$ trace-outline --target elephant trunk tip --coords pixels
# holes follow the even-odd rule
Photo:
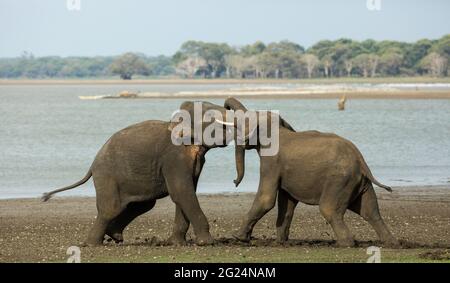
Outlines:
[[[238,178],[233,181],[235,185],[236,189],[238,187],[242,180],[242,176],[241,178]]]
[[[41,201],[44,202],[48,201],[52,196],[52,194],[48,193],[43,193],[42,198],[41,196]]]

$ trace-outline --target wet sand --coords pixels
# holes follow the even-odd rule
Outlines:
[[[137,219],[129,225],[124,234],[125,242],[119,245],[109,241],[102,247],[81,247],[81,262],[363,262],[367,260],[366,248],[372,245],[379,245],[375,233],[367,223],[358,216],[350,212],[346,213],[346,221],[357,242],[357,248],[336,248],[334,244],[334,235],[331,228],[319,213],[317,206],[309,206],[301,204],[297,207],[291,228],[290,241],[282,246],[275,241],[276,233],[275,227],[276,207],[271,211],[256,225],[251,244],[240,243],[231,238],[231,233],[239,227],[240,222],[252,203],[254,195],[253,193],[222,195],[200,195],[199,199],[202,207],[210,222],[211,232],[217,242],[214,246],[199,247],[194,244],[192,228],[188,233],[188,246],[181,247],[167,246],[164,241],[170,235],[175,207],[169,198],[159,200],[154,209]],[[66,250],[69,246],[78,245],[84,240],[92,224],[96,214],[95,198],[83,197],[57,197],[44,204],[38,199],[18,199],[0,200],[0,262],[63,262],[67,260]],[[391,194],[376,188],[382,215],[394,235],[401,240],[402,246],[399,250],[387,247],[382,249],[382,261],[399,262],[435,261],[440,262],[450,262],[450,187],[403,187],[397,189]]]

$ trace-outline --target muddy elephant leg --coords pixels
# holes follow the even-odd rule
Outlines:
[[[126,227],[132,221],[137,217],[147,212],[153,208],[157,200],[146,200],[148,201],[137,202],[133,202],[129,203],[125,209],[109,224],[106,230],[106,234],[113,239],[116,243],[123,242],[123,231]]]
[[[172,234],[169,238],[168,241],[170,244],[179,246],[180,245],[185,245],[186,243],[186,235],[189,228],[190,223],[188,218],[187,217],[183,212],[180,206],[176,205],[176,209],[173,229]],[[195,186],[195,191],[197,190],[197,186],[199,177],[199,175],[193,178],[194,188]]]
[[[107,227],[112,221],[115,218],[121,213],[124,208],[121,205],[118,192],[118,186],[112,178],[103,178],[99,179],[94,177],[94,182],[96,189],[96,198],[98,214],[94,224],[89,233],[86,241],[81,245],[86,246],[90,246],[101,245],[103,242]]]
[[[319,202],[319,208],[321,213],[329,224],[331,225],[334,232],[337,238],[337,245],[341,247],[352,247],[355,243],[352,235],[350,231],[344,221],[344,215],[348,206],[355,184],[345,184],[339,185],[333,184],[333,186],[326,189],[322,194],[321,198]]]
[[[175,172],[171,173],[166,173],[165,176],[171,176],[166,178],[166,182],[169,194],[171,198],[178,207],[180,207],[183,214],[193,226],[196,237],[197,244],[202,245],[212,244],[214,242],[209,231],[209,225],[206,217],[200,207],[197,197],[195,193],[195,189],[191,174],[187,172]],[[180,216],[179,220],[183,227],[178,227],[180,231],[184,231],[186,224]]]
[[[277,241],[281,243],[287,241],[289,237],[289,231],[295,208],[296,208],[298,201],[291,196],[284,190],[278,188],[278,215],[276,223],[277,231]]]
[[[188,219],[184,214],[180,206],[176,204],[176,209],[174,223],[172,234],[169,238],[168,242],[173,245],[185,245],[186,243],[186,234],[189,228],[190,223]]]
[[[368,189],[354,201],[352,203],[349,207],[349,209],[360,215],[364,219],[373,227],[377,234],[380,240],[390,246],[398,246],[399,244],[398,240],[394,238],[384,222],[380,214],[377,200],[376,195],[372,186],[371,185],[369,189]]]
[[[91,246],[102,245],[103,242],[106,229],[111,220],[110,218],[106,218],[102,216],[99,214],[96,219],[93,226],[90,231],[89,233],[86,241],[82,243],[82,246]]]
[[[271,174],[267,174],[260,182],[259,188],[251,208],[247,214],[242,224],[240,229],[232,236],[241,241],[246,242],[250,241],[252,232],[254,227],[259,220],[269,211],[274,207],[277,195],[278,183],[278,176]]]

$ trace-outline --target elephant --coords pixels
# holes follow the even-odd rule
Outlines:
[[[288,240],[289,230],[295,207],[299,201],[309,205],[318,205],[320,212],[333,229],[339,246],[347,247],[355,244],[353,237],[343,220],[344,214],[348,209],[358,214],[373,227],[381,241],[389,245],[397,246],[398,242],[392,235],[381,217],[373,184],[392,192],[391,188],[378,182],[372,174],[361,153],[353,143],[335,134],[312,131],[297,132],[285,120],[279,117],[279,150],[274,156],[261,156],[261,150],[265,145],[261,144],[258,137],[253,145],[249,144],[249,130],[245,129],[246,136],[245,143],[240,145],[236,143],[235,152],[237,176],[235,183],[237,188],[244,175],[245,159],[245,150],[256,149],[260,158],[260,183],[253,203],[242,224],[241,228],[233,235],[236,239],[246,242],[250,241],[252,231],[258,220],[274,207],[278,195],[277,240],[283,242]],[[246,107],[235,98],[228,98],[223,105],[226,109],[247,111]],[[275,113],[270,112],[267,119],[273,119]],[[261,122],[258,117],[258,128]]]
[[[42,200],[47,201],[53,194],[72,189],[83,184],[92,177],[96,192],[96,202],[98,214],[86,240],[83,245],[93,246],[102,244],[106,235],[118,243],[123,241],[123,232],[126,226],[137,217],[153,208],[157,200],[169,195],[176,206],[175,219],[172,233],[168,241],[173,244],[182,245],[186,243],[186,234],[191,222],[196,236],[196,244],[203,245],[214,243],[210,234],[208,221],[201,209],[196,194],[197,183],[205,161],[205,154],[212,148],[226,145],[227,141],[223,139],[223,144],[205,145],[207,144],[175,145],[170,138],[176,123],[156,120],[149,120],[125,128],[112,135],[99,151],[85,177],[81,180],[72,185],[44,194]],[[196,102],[201,104],[202,115],[209,110],[216,110],[226,118],[226,110],[221,106],[206,102]],[[194,102],[186,101],[180,106],[180,110],[185,110],[193,118]],[[207,122],[200,120],[202,131],[209,125],[218,121]],[[180,132],[184,138],[194,138],[194,134]],[[192,128],[200,122],[191,121]],[[226,130],[226,126],[220,125],[221,129]]]

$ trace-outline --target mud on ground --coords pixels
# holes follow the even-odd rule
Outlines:
[[[180,247],[168,246],[165,242],[171,231],[175,208],[170,199],[166,198],[158,201],[154,209],[132,222],[124,233],[125,243],[118,245],[110,241],[100,247],[81,247],[81,262],[365,262],[369,256],[366,252],[367,247],[381,245],[377,241],[376,234],[364,220],[352,212],[348,212],[345,217],[348,225],[357,240],[357,248],[335,248],[333,231],[320,214],[317,206],[298,205],[291,228],[290,241],[282,246],[275,242],[276,232],[275,228],[276,208],[267,214],[257,225],[253,234],[255,238],[248,244],[236,242],[230,234],[237,229],[243,217],[252,204],[254,194],[231,194],[229,195],[200,195],[199,199],[202,207],[210,222],[211,232],[217,242],[214,246],[201,247],[194,245],[192,228],[188,233],[188,246]],[[84,197],[57,197],[44,204],[38,199],[24,199],[0,200],[0,262],[65,262],[69,256],[66,253],[68,247],[80,244],[86,236],[94,220],[96,213],[95,199]],[[401,249],[381,248],[381,261],[386,262],[450,262],[450,189],[446,187],[411,187],[409,188],[397,188],[394,193],[390,194],[377,189],[382,216],[394,235],[401,240],[402,245]]]

